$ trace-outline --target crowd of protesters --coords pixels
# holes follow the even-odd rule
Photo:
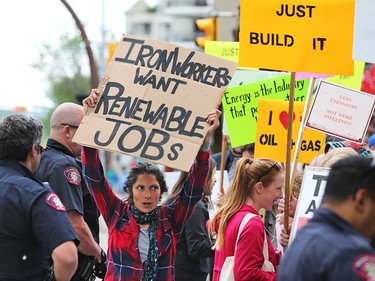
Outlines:
[[[6,117],[0,125],[0,279],[9,280],[90,280],[97,278],[108,280],[222,280],[227,270],[226,264],[232,257],[234,264],[231,272],[235,280],[374,280],[375,252],[373,245],[375,241],[375,161],[371,150],[375,147],[375,135],[370,137],[367,144],[362,145],[346,141],[328,141],[323,153],[297,171],[290,198],[283,198],[285,179],[283,164],[269,158],[254,158],[254,144],[229,149],[226,167],[230,173],[230,182],[225,194],[219,194],[218,209],[211,218],[208,211],[212,204],[210,197],[215,181],[215,169],[221,166],[218,157],[211,155],[210,147],[211,137],[220,123],[221,111],[214,109],[208,112],[206,118],[208,130],[189,172],[182,172],[173,189],[169,193],[164,172],[157,166],[141,160],[129,171],[124,184],[125,199],[120,199],[112,189],[100,160],[99,150],[74,143],[73,138],[85,113],[99,102],[99,90],[93,89],[82,105],[64,103],[56,108],[50,119],[51,134],[45,146],[41,145],[42,123],[31,116],[16,114]],[[306,166],[328,167],[329,173],[321,205],[304,227],[298,231],[294,240],[288,243]],[[100,247],[98,218],[101,214],[108,229],[108,249]],[[288,214],[283,214],[286,199],[290,205]],[[284,226],[282,222],[285,215],[289,217],[290,225]],[[162,196],[170,193],[165,202],[161,202]],[[278,245],[284,246],[284,254],[278,249]],[[280,225],[280,231],[276,233],[276,224]]]

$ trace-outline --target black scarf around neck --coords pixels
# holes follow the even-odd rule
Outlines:
[[[148,231],[149,239],[149,246],[147,258],[144,263],[144,265],[142,277],[141,281],[153,281],[157,280],[158,251],[157,241],[156,236],[156,230],[158,218],[158,213],[159,207],[148,213],[143,213],[132,204],[131,209],[133,216],[138,224],[143,224],[148,223],[149,225]]]

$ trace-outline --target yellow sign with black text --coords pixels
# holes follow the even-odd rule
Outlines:
[[[255,153],[255,158],[268,157],[280,162],[286,162],[287,133],[288,129],[288,115],[289,101],[269,100],[261,99],[263,100],[259,100],[258,111],[258,116],[256,132]],[[309,163],[319,154],[324,153],[325,141],[325,134],[309,128],[305,128],[299,154],[298,161],[300,163]],[[292,134],[292,156],[295,152],[295,145],[297,141],[299,129],[300,129],[304,105],[304,102],[294,102],[294,108]]]
[[[294,72],[308,72],[324,74],[353,75],[354,65],[352,57],[355,0],[316,0],[312,1],[302,0],[285,0],[281,1],[259,0],[241,0],[240,19],[240,32],[239,67],[253,67]]]

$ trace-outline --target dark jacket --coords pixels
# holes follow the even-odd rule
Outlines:
[[[45,253],[51,254],[57,247],[66,242],[73,241],[78,245],[78,238],[73,228],[70,223],[63,204],[50,187],[36,180],[29,170],[19,162],[14,160],[0,160],[0,280],[19,280],[38,281],[43,280],[43,270],[47,265],[44,261],[44,257]]]
[[[357,231],[346,221],[331,210],[326,208],[320,207],[314,214],[313,218],[306,223],[297,233],[295,238],[289,247],[279,266],[277,281],[297,281],[301,280],[308,281],[317,281],[321,280],[328,281],[347,281],[374,280],[375,251],[371,246],[368,239]]]
[[[206,224],[209,219],[209,213],[206,207],[202,201],[199,201],[194,210],[191,216],[183,228],[181,237],[177,244],[175,266],[176,280],[180,281],[187,280],[205,281],[209,272],[211,272],[212,266],[212,261],[208,258],[214,256],[214,250],[211,249],[214,243],[209,237]]]

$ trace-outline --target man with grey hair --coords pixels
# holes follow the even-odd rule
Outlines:
[[[45,186],[34,178],[33,174],[38,167],[41,159],[42,149],[40,145],[43,127],[40,121],[28,116],[15,114],[4,119],[0,124],[0,266],[0,280],[43,280],[45,268],[44,259],[45,251],[53,257],[55,280],[70,280],[74,273],[78,263],[77,254],[78,237],[70,223],[63,204],[49,186]]]

